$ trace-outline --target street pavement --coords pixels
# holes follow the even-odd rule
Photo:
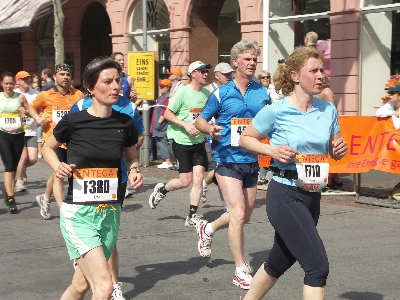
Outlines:
[[[172,192],[153,211],[148,204],[148,198],[156,182],[164,182],[178,175],[177,171],[157,169],[154,164],[143,169],[145,184],[143,191],[126,200],[123,208],[118,244],[120,263],[120,279],[126,299],[186,299],[238,299],[246,293],[231,283],[235,267],[228,245],[226,229],[216,233],[213,240],[211,257],[207,259],[199,256],[197,248],[197,233],[183,226],[189,208],[188,189]],[[399,260],[400,246],[400,210],[355,203],[353,195],[323,196],[321,207],[321,215],[318,227],[329,257],[330,269],[325,299],[376,300],[400,299],[400,264]],[[17,299],[59,299],[72,278],[73,270],[59,227],[59,211],[54,201],[51,206],[52,218],[45,221],[40,215],[34,196],[43,193],[49,172],[48,167],[41,158],[36,165],[28,169],[28,191],[15,194],[20,213],[10,216],[2,200],[0,204],[0,299],[12,300]],[[269,254],[273,239],[273,229],[268,221],[265,210],[265,191],[259,191],[254,212],[250,223],[245,226],[245,257],[256,271]],[[301,299],[303,272],[296,263],[277,283],[265,299]],[[363,175],[361,194],[385,197],[392,187],[400,181],[400,176],[381,172],[371,172]],[[206,204],[200,204],[199,211],[207,220],[213,220],[223,213],[216,186],[210,186]],[[347,191],[352,189],[352,175],[342,176]],[[4,167],[0,163],[0,178],[2,183]],[[90,299],[89,293],[85,299]]]

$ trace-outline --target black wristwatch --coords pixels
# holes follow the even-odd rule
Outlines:
[[[141,173],[140,169],[137,167],[131,167],[128,172],[128,176],[130,174],[131,170],[135,169],[137,173]]]

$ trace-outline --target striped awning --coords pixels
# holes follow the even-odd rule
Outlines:
[[[0,34],[14,33],[31,31],[30,25],[50,12],[53,11],[53,0],[0,0]],[[69,0],[63,0],[61,4],[65,4]]]

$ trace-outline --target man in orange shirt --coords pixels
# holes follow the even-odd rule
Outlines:
[[[71,67],[68,65],[63,63],[55,66],[53,77],[55,81],[54,87],[46,91],[40,92],[35,100],[30,105],[37,110],[43,110],[42,116],[48,120],[48,123],[42,126],[42,144],[51,136],[55,127],[64,115],[68,114],[72,106],[85,95],[79,90],[70,90],[71,78]],[[36,201],[40,207],[40,212],[43,218],[46,220],[50,219],[51,215],[50,208],[50,198],[53,193],[54,174],[52,173],[47,182],[45,193],[37,196]],[[63,145],[58,149],[57,153],[61,162],[66,162],[67,155],[65,145]]]

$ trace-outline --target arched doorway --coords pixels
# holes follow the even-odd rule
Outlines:
[[[84,15],[82,21],[80,34],[81,38],[80,44],[81,48],[81,69],[83,73],[86,66],[90,61],[99,56],[109,56],[112,52],[112,46],[110,34],[111,34],[111,23],[105,8],[99,3],[95,2],[89,6]]]

